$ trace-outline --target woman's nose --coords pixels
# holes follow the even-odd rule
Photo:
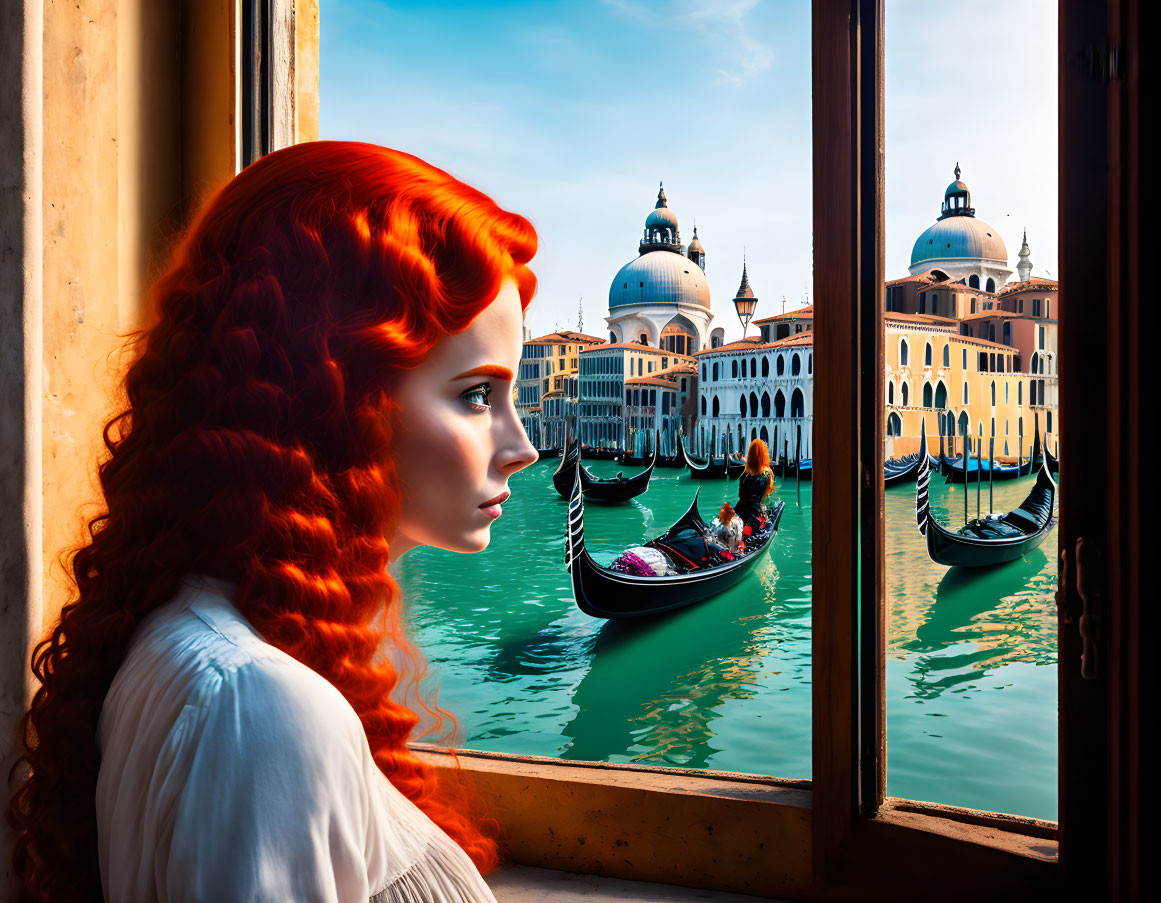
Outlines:
[[[507,474],[516,473],[538,460],[538,453],[525,432],[513,406],[502,424],[502,432],[497,446],[496,465],[499,470]]]

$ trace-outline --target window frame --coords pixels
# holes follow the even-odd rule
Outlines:
[[[455,756],[420,743],[412,746],[437,769],[455,768],[495,806],[516,862],[754,893],[835,898],[852,893],[946,899],[1001,893],[1059,897],[1058,872],[1068,888],[1130,887],[1139,866],[1139,832],[1133,805],[1140,751],[1130,742],[1139,719],[1139,659],[1135,657],[1141,572],[1133,569],[1140,543],[1140,498],[1121,491],[1140,474],[1144,395],[1083,382],[1087,367],[1068,367],[1059,379],[1069,418],[1082,423],[1083,410],[1103,410],[1125,430],[1106,478],[1116,492],[1084,494],[1079,469],[1062,471],[1061,548],[1068,548],[1087,517],[1094,518],[1107,553],[1088,577],[1102,592],[1102,652],[1119,643],[1114,676],[1082,681],[1079,670],[1079,600],[1073,582],[1062,585],[1063,606],[1075,617],[1061,638],[1061,824],[885,797],[885,630],[882,491],[884,262],[883,0],[816,2],[812,10],[815,344],[820,360],[815,383],[817,477],[814,485],[813,778],[808,781],[464,751]],[[1060,197],[1062,288],[1083,297],[1109,297],[1109,307],[1066,305],[1059,315],[1061,350],[1092,365],[1092,344],[1124,388],[1138,373],[1133,341],[1139,341],[1139,165],[1134,146],[1141,103],[1136,69],[1123,66],[1125,48],[1139,46],[1140,0],[1098,0],[1084,4],[1061,1],[1060,181],[1071,189]],[[1081,461],[1098,430],[1074,430],[1061,435],[1060,454]],[[546,841],[543,820],[546,812],[567,828]],[[1093,116],[1103,128],[1093,140]]]

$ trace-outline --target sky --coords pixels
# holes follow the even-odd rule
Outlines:
[[[686,244],[696,223],[705,251],[715,326],[724,326],[727,342],[742,335],[732,303],[745,259],[762,318],[812,301],[810,7],[801,0],[583,0],[576,2],[445,3],[321,0],[320,137],[371,141],[415,154],[492,196],[501,206],[526,216],[539,231],[540,249],[532,264],[540,286],[525,320],[533,335],[577,327],[579,304],[585,333],[605,337],[609,286],[618,270],[632,259],[661,181]],[[913,242],[935,218],[958,161],[979,217],[995,226],[1007,244],[1012,268],[1026,227],[1036,275],[1056,276],[1056,0],[886,0],[887,277],[906,276]]]

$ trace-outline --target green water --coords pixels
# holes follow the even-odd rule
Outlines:
[[[439,702],[459,719],[458,744],[478,749],[596,761],[644,763],[807,778],[811,775],[811,484],[779,484],[776,493],[787,505],[771,550],[736,587],[720,596],[645,626],[590,619],[575,607],[563,563],[564,502],[550,485],[555,462],[541,462],[516,475],[488,551],[470,557],[427,548],[413,550],[394,569],[406,593],[409,628],[439,678]],[[1025,560],[986,574],[964,578],[930,562],[914,524],[914,488],[887,491],[889,794],[1055,819],[1056,705],[1053,587],[1055,536]],[[586,545],[599,563],[609,563],[624,547],[658,535],[680,516],[699,487],[701,511],[708,516],[735,494],[734,484],[692,481],[682,471],[656,470],[648,494],[625,505],[586,505]],[[946,502],[962,513],[963,487],[946,487],[939,478],[932,483],[932,508],[947,523]],[[997,485],[996,508],[1013,508],[1027,490],[1027,481]],[[600,460],[589,465],[600,476],[614,475],[620,465]]]

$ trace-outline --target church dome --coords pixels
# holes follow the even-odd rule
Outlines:
[[[682,255],[664,250],[645,252],[621,268],[611,283],[609,295],[609,309],[623,306],[661,304],[667,305],[694,304],[710,309],[710,293],[705,274],[697,264]]]
[[[973,216],[951,216],[937,221],[921,234],[915,242],[911,258],[911,266],[930,260],[939,260],[963,258],[999,261],[1006,265],[1008,260],[1006,245],[995,228]]]
[[[676,234],[678,227],[678,223],[677,218],[673,211],[666,207],[658,207],[651,212],[647,218],[645,224],[645,228],[647,232],[656,229],[670,229]]]

